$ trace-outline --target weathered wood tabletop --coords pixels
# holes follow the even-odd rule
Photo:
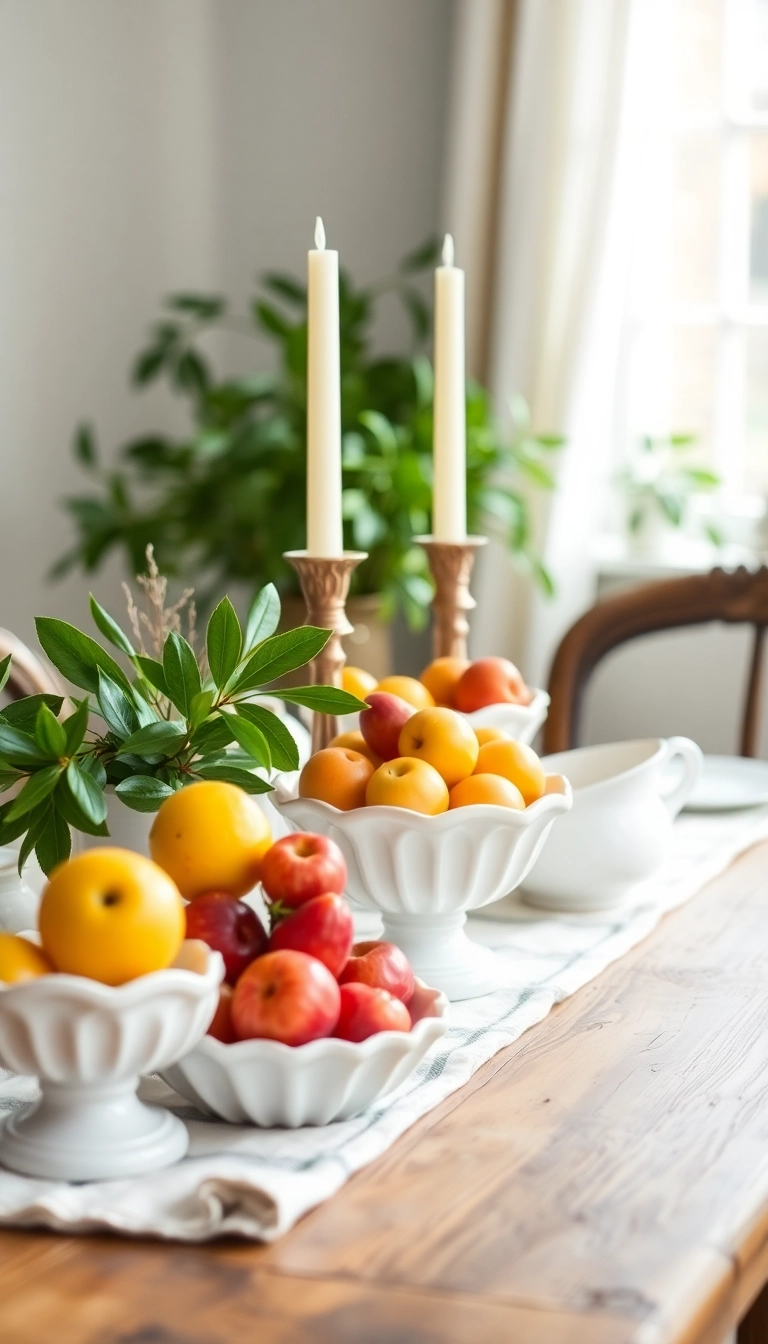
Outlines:
[[[32,1233],[0,1233],[0,1335],[4,1343],[55,1341],[65,1344],[207,1344],[257,1338],[261,1344],[573,1344],[718,1344],[756,1298],[768,1277],[768,854],[767,844],[755,848],[687,905],[665,919],[653,935],[480,1070],[467,1086],[414,1126],[389,1152],[271,1248],[237,1243],[200,1247]],[[768,1344],[768,1320],[760,1300],[740,1328],[742,1344]]]

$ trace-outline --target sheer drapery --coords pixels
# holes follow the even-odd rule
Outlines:
[[[446,216],[455,232],[459,259],[467,264],[470,300],[469,368],[487,376],[502,423],[508,394],[522,391],[530,404],[534,427],[567,433],[568,447],[559,457],[557,494],[537,505],[541,553],[557,584],[557,597],[548,603],[520,580],[500,547],[490,548],[475,584],[480,603],[474,626],[475,651],[507,653],[522,661],[527,677],[540,685],[559,635],[592,597],[591,541],[598,523],[612,423],[617,339],[623,309],[628,253],[622,218],[627,208],[630,158],[626,130],[633,81],[629,59],[632,0],[459,0]]]

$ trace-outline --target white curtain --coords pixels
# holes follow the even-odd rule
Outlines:
[[[487,378],[503,423],[507,396],[514,391],[527,396],[535,429],[565,432],[569,442],[558,463],[558,491],[549,501],[537,503],[540,552],[556,580],[557,597],[549,602],[534,593],[530,580],[520,581],[501,548],[489,548],[475,588],[481,604],[474,625],[474,651],[505,653],[521,662],[528,680],[541,685],[560,635],[594,597],[591,542],[598,527],[611,438],[616,352],[624,299],[629,251],[622,221],[627,208],[629,169],[626,128],[634,94],[629,57],[634,0],[460,0],[456,38],[452,131],[447,178],[446,217],[455,233],[459,258],[467,263],[470,312],[468,342],[470,370]]]

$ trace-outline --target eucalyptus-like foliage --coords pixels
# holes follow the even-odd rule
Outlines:
[[[145,434],[120,449],[117,469],[103,464],[94,432],[83,424],[74,438],[76,459],[91,477],[92,489],[65,501],[77,531],[76,545],[59,561],[58,574],[77,564],[93,572],[112,549],[124,550],[131,574],[142,565],[146,544],[153,542],[161,570],[193,582],[204,607],[235,581],[274,583],[283,591],[296,591],[296,578],[282,554],[305,545],[307,298],[305,282],[290,275],[267,273],[246,319],[229,314],[224,298],[186,293],[169,298],[133,368],[133,381],[139,388],[161,380],[188,402],[192,429],[187,435]],[[433,369],[424,352],[433,317],[417,278],[438,259],[438,243],[431,240],[402,260],[394,274],[377,283],[357,286],[343,269],[340,273],[340,331],[345,545],[370,553],[352,578],[352,593],[381,593],[386,615],[403,608],[412,626],[423,625],[432,592],[425,557],[412,538],[431,529]],[[511,399],[511,429],[502,433],[494,418],[488,394],[476,383],[467,384],[467,497],[469,530],[495,534],[546,589],[551,582],[536,558],[528,504],[529,487],[549,489],[554,485],[548,461],[561,436],[535,433],[523,399]],[[208,350],[208,336],[220,329],[268,339],[276,345],[276,371],[223,379],[215,372]],[[379,354],[372,339],[380,309],[393,295],[404,306],[411,329],[411,350],[403,355]]]
[[[124,804],[137,811],[153,812],[175,791],[198,780],[225,780],[252,794],[270,791],[271,772],[295,770],[299,763],[295,741],[282,720],[258,700],[267,695],[320,712],[347,714],[365,707],[352,694],[333,688],[309,685],[280,690],[266,690],[269,683],[305,665],[322,650],[331,632],[308,626],[277,634],[281,600],[271,584],[257,594],[244,632],[230,600],[224,596],[211,615],[206,632],[207,672],[202,672],[191,644],[178,632],[167,633],[159,659],[138,652],[123,629],[92,596],[90,609],[99,633],[122,655],[120,661],[98,642],[65,621],[45,616],[36,620],[38,639],[46,655],[67,680],[86,694],[71,699],[71,709],[63,718],[64,698],[51,695],[32,695],[13,702],[0,711],[0,794],[13,793],[0,807],[0,846],[22,837],[19,871],[33,850],[46,874],[71,852],[71,828],[86,834],[108,836],[106,789],[111,786]],[[0,662],[0,691],[10,676],[11,658]]]

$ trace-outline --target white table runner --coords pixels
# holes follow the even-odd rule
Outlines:
[[[0,1169],[0,1226],[46,1226],[71,1232],[108,1228],[119,1233],[201,1241],[230,1233],[270,1241],[285,1233],[299,1217],[337,1191],[349,1176],[378,1157],[414,1122],[466,1082],[479,1066],[545,1016],[553,1005],[573,993],[650,933],[664,914],[685,901],[754,842],[768,834],[768,808],[748,813],[680,818],[675,826],[673,853],[661,873],[634,891],[631,906],[602,915],[548,915],[527,909],[512,897],[504,901],[505,922],[481,918],[470,921],[471,936],[495,948],[507,967],[507,986],[489,996],[451,1006],[451,1029],[402,1088],[354,1119],[318,1129],[264,1131],[209,1121],[155,1078],[142,1081],[142,1096],[169,1106],[188,1124],[190,1155],[178,1166],[143,1178],[79,1185],[28,1179]],[[0,1072],[0,1117],[37,1096],[35,1080]]]

